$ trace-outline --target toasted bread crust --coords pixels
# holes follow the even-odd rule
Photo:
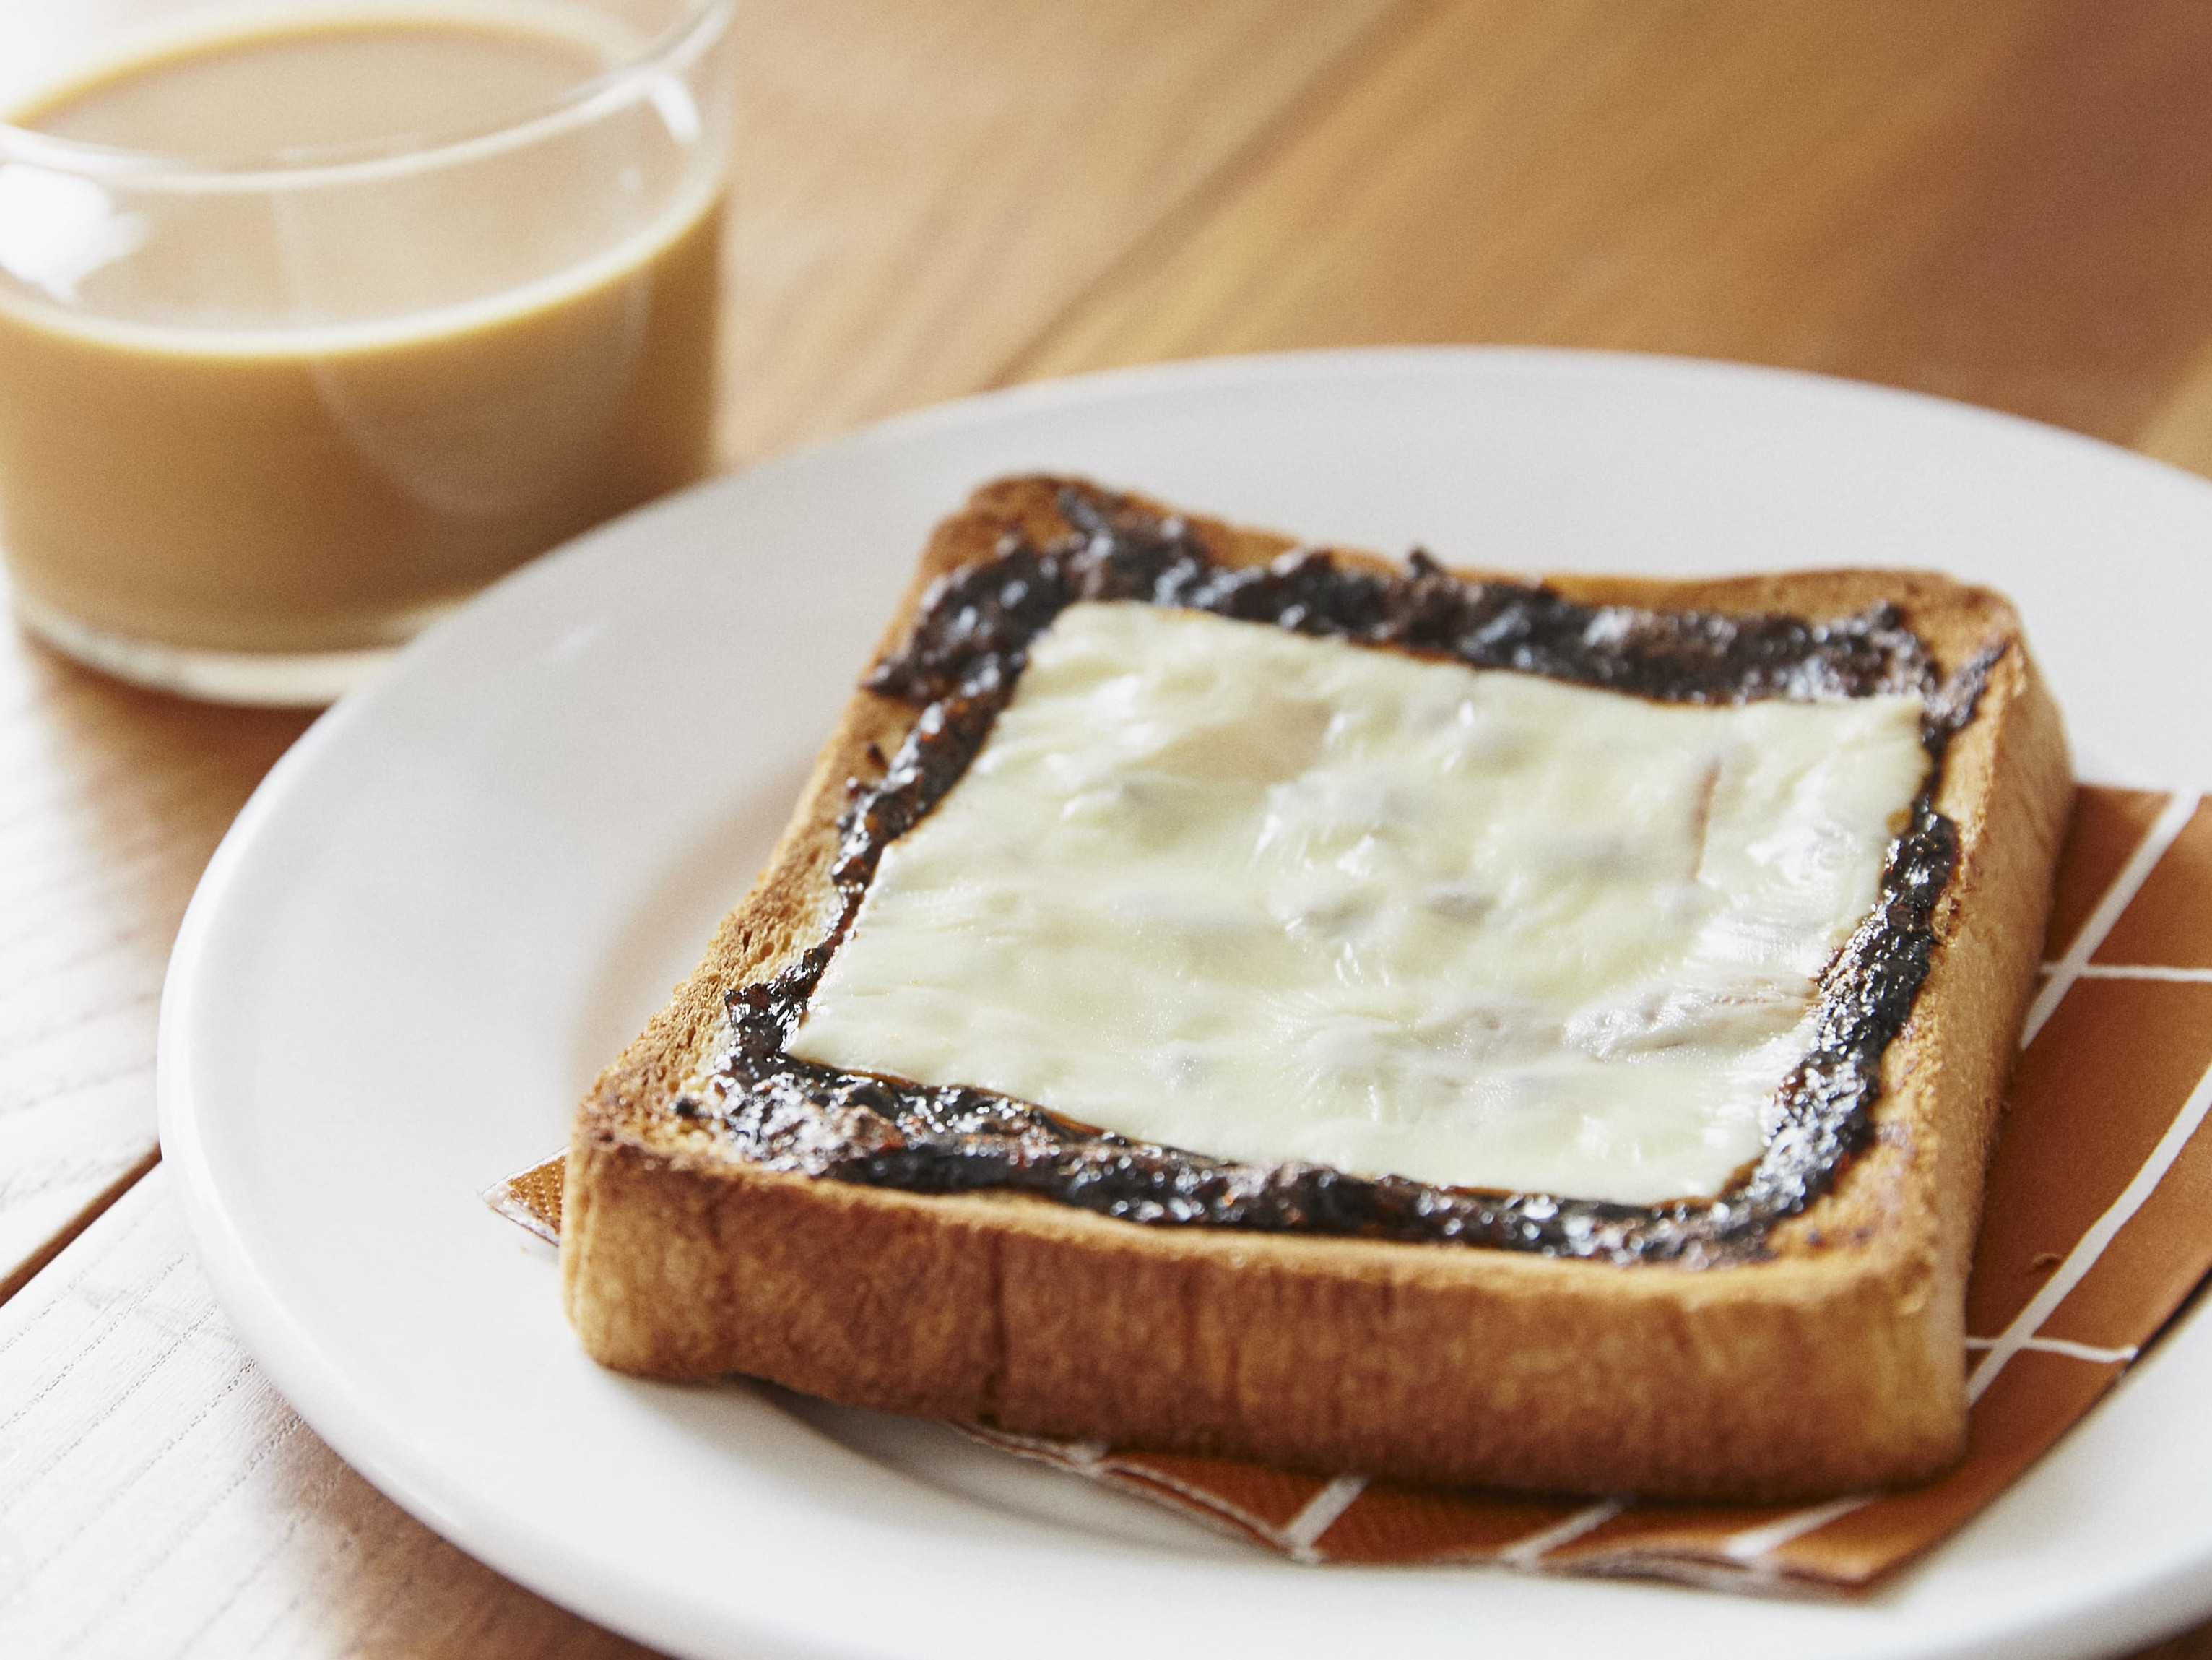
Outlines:
[[[1142,1225],[1013,1193],[924,1195],[763,1170],[669,1110],[721,1034],[723,989],[769,972],[821,937],[831,900],[828,875],[848,777],[872,778],[915,716],[907,706],[856,691],[765,872],[723,925],[698,970],[595,1085],[579,1111],[568,1156],[562,1238],[565,1304],[587,1351],[617,1370],[665,1377],[741,1371],[854,1404],[1136,1446],[1243,1456],[1292,1467],[1527,1488],[1759,1500],[1814,1497],[1923,1479],[1956,1457],[1964,1438],[1962,1298],[2000,1094],[2034,976],[2071,783],[2061,726],[2005,599],[1934,574],[1833,570],[1696,581],[1559,575],[1549,585],[1581,601],[1832,617],[1892,599],[1948,672],[1991,643],[2005,644],[1972,723],[1950,745],[1935,805],[1960,827],[1961,859],[1936,917],[1938,948],[1910,1020],[1886,1053],[1875,1144],[1850,1161],[1830,1193],[1771,1232],[1771,1260],[1703,1269],[1558,1260],[1478,1248]],[[993,553],[1010,527],[1044,541],[1064,531],[1057,478],[1017,478],[985,487],[937,531],[884,642],[902,643],[933,581]],[[1194,519],[1194,530],[1224,563],[1261,563],[1292,545],[1287,538]]]

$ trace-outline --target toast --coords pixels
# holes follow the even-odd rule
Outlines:
[[[988,485],[936,531],[881,645],[871,684],[854,694],[764,873],[723,924],[699,969],[592,1088],[577,1114],[567,1166],[561,1236],[565,1305],[587,1352],[616,1370],[664,1378],[743,1372],[848,1403],[1048,1435],[1437,1482],[1744,1501],[1820,1497],[1925,1479],[1957,1457],[1964,1438],[1963,1292],[1999,1099],[2033,981],[2071,783],[2061,725],[2005,599],[1933,574],[1845,570],[1686,581],[1559,575],[1540,587],[1341,551],[1300,562],[1291,542],[1066,480],[1030,477]],[[1838,676],[1894,674],[1899,640],[1922,653],[1935,770],[1916,820],[1948,868],[1917,885],[1895,854],[1883,903],[1905,915],[1910,986],[1859,1051],[1859,1096],[1825,1118],[1852,1063],[1814,1068],[1815,1110],[1776,1142],[1729,1203],[1638,1208],[1268,1171],[1216,1215],[1155,1203],[1158,1170],[1106,1138],[1136,1196],[1094,1187],[1047,1195],[916,1163],[865,1094],[824,1104],[784,1079],[744,1122],[702,1107],[703,1089],[775,988],[818,974],[866,882],[854,874],[872,815],[880,843],[927,807],[932,735],[980,718],[952,690],[961,628],[917,635],[925,605],[1013,550],[1072,546],[1139,521],[1161,526],[1215,573],[1411,584],[1401,619],[1485,581],[1574,617],[1657,618],[1657,651],[1553,665],[1541,629],[1498,630],[1507,664],[1640,690],[1646,669],[1719,676],[1745,696],[1844,690]],[[835,1170],[763,1140],[761,1111],[876,1140]],[[1218,582],[1206,603],[1232,614],[1265,582]],[[1823,641],[1816,670],[1771,642]],[[1182,1168],[1177,1193],[1222,1193]],[[969,608],[968,635],[1005,619]]]

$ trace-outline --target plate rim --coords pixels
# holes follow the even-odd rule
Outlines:
[[[604,545],[650,534],[655,517],[842,457],[854,461],[963,426],[986,426],[1034,410],[1093,407],[1148,395],[1316,377],[1433,374],[1441,378],[1516,367],[1552,373],[1763,383],[1813,400],[1841,398],[1874,408],[1988,429],[1990,423],[2127,464],[2162,489],[2179,482],[2202,496],[2197,507],[2212,518],[2212,483],[2134,451],[2021,417],[1923,393],[1768,366],[1646,354],[1531,347],[1389,346],[1232,356],[1142,365],[1004,388],[913,410],[793,450],[744,472],[722,475],[599,526],[497,585],[408,648],[388,672],[319,717],[267,774],[230,827],[195,890],[171,954],[157,1024],[157,1110],[164,1159],[176,1165],[179,1202],[225,1316],[288,1400],[349,1464],[428,1527],[522,1584],[611,1627],[694,1652],[695,1635],[625,1617],[621,1587],[562,1545],[558,1528],[487,1529],[482,1517],[465,1516],[375,1446],[358,1420],[375,1415],[341,1377],[317,1375],[322,1359],[286,1348],[301,1335],[256,1266],[228,1209],[197,1119],[203,1108],[190,1089],[198,964],[224,908],[250,871],[253,848],[320,757],[382,708],[386,688],[418,672],[434,672],[443,640],[487,611],[522,607]],[[2136,1581],[2075,1610],[2068,1623],[1914,1652],[1989,1653],[2026,1639],[2144,1641],[2212,1606],[2210,1561],[2146,1565]],[[813,1652],[804,1628],[757,1625],[746,1637]],[[1335,1566],[1331,1574],[1405,1573]]]

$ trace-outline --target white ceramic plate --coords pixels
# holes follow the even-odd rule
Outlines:
[[[179,939],[161,1016],[161,1136],[220,1299],[248,1346],[310,1423],[377,1486],[462,1548],[580,1613],[686,1656],[1125,1657],[1195,1641],[1225,1653],[1626,1652],[1665,1657],[2081,1656],[2127,1648],[2212,1609],[2212,1321],[2181,1329],[2029,1477],[1929,1562],[1862,1605],[1796,1605],[1645,1584],[1544,1580],[1492,1570],[1302,1570],[1069,1477],[990,1455],[940,1428],[826,1408],[749,1388],[652,1386],[603,1372],[580,1356],[558,1313],[550,1256],[483,1207],[477,1190],[560,1144],[571,1101],[681,976],[766,848],[933,520],[996,473],[1074,469],[1234,518],[1369,545],[1510,568],[1695,571],[1804,564],[1922,563],[2001,585],[2019,599],[2092,776],[2172,783],[2212,778],[2212,697],[2200,670],[2212,596],[2212,486],[2110,447],[1968,407],[1781,373],[1623,356],[1443,349],[1218,361],[1036,386],[924,412],[682,496],[608,526],[514,578],[418,642],[389,675],[333,710],[275,768],[211,863]]]

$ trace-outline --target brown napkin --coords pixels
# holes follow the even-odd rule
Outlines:
[[[2046,965],[1992,1165],[1968,1304],[1969,1449],[1960,1466],[1927,1487],[1808,1506],[1730,1507],[1521,1496],[1340,1476],[1330,1480],[1224,1459],[1126,1451],[962,1426],[984,1442],[1160,1502],[1306,1563],[1490,1562],[1547,1572],[1650,1575],[1726,1587],[1848,1593],[1865,1589],[1940,1541],[1994,1499],[2112,1386],[2212,1268],[2212,809],[2193,798],[2086,786],[2078,793],[2046,945]],[[557,1238],[562,1166],[557,1158],[502,1183],[485,1195],[496,1208],[547,1239]]]

